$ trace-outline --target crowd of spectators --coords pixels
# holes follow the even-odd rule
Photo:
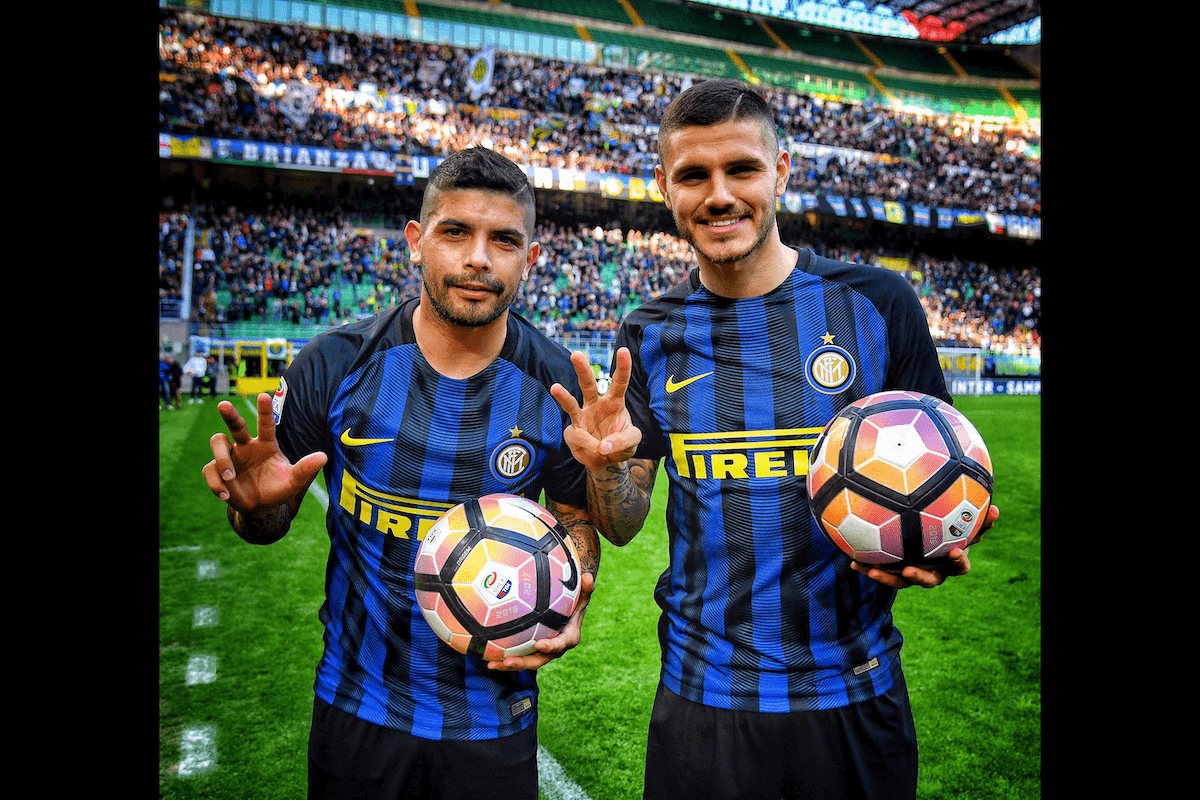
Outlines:
[[[420,292],[420,274],[409,258],[404,238],[370,235],[338,216],[278,205],[261,211],[228,206],[199,205],[161,216],[160,285],[168,295],[181,292],[183,247],[190,219],[193,232],[192,322],[217,336],[236,323],[290,323],[300,336],[376,313]],[[673,234],[567,224],[542,219],[535,234],[543,249],[513,308],[554,337],[580,331],[614,332],[626,311],[666,290],[683,278],[695,262],[689,244]],[[1040,271],[1036,268],[994,268],[985,263],[956,258],[940,259],[921,252],[908,260],[907,276],[926,310],[935,340],[947,346],[979,346],[998,352],[1040,354]],[[879,264],[879,252],[812,241],[794,243],[839,260]]]
[[[346,149],[441,155],[475,143],[493,147],[519,163],[649,177],[654,166],[654,122],[689,77],[631,72],[499,53],[491,92],[474,103],[463,79],[473,50],[164,11],[160,23],[160,131]],[[160,309],[183,303],[184,268],[191,263],[189,321],[217,333],[237,323],[287,323],[311,331],[375,313],[419,292],[419,277],[402,239],[370,235],[348,222],[337,202],[299,207],[286,202],[246,203],[198,201],[160,213]],[[829,103],[803,94],[767,92],[790,146],[818,144],[836,148],[818,159],[796,155],[790,189],[1036,216],[1040,214],[1040,162],[1009,149],[997,134],[875,107]],[[543,216],[536,234],[543,251],[514,308],[552,335],[616,329],[626,310],[678,283],[695,262],[688,244],[670,233],[583,224]],[[908,276],[928,315],[932,333],[940,344],[982,346],[995,352],[1040,354],[1040,270],[1003,268],[960,257],[935,257],[915,247],[909,254]],[[877,264],[881,251],[791,236],[789,243],[838,259]],[[311,112],[298,115],[287,105],[301,89],[311,100]],[[361,103],[364,83],[399,103]]]
[[[164,11],[160,21],[160,131],[169,133],[415,155],[442,155],[472,144],[484,144],[521,164],[650,177],[654,168],[654,127],[667,103],[693,80],[688,76],[630,71],[501,53],[497,54],[490,92],[474,101],[465,78],[475,50],[301,27],[273,25]],[[1040,217],[1040,160],[1009,146],[1009,135],[956,121],[900,112],[870,103],[857,105],[759,87],[775,107],[781,129],[795,160],[791,190],[902,201],[913,204]],[[838,150],[802,155],[801,145],[825,145]],[[1024,142],[1039,147],[1036,135],[1026,132]]]

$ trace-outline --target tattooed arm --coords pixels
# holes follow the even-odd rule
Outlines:
[[[594,577],[598,574],[600,559],[600,546],[596,528],[593,524],[587,509],[582,509],[574,506],[556,502],[546,496],[546,507],[564,527],[571,538],[579,557],[581,570],[590,574]]]
[[[649,512],[658,465],[656,460],[631,458],[623,462],[609,464],[599,470],[590,469],[588,473],[588,504],[597,526],[612,544],[622,546],[628,543],[640,530]]]
[[[581,407],[566,389],[557,384],[550,391],[572,422],[563,433],[574,457],[588,469],[588,508],[593,522],[607,540],[618,546],[628,543],[641,528],[648,514],[658,465],[656,460],[633,458],[641,439],[641,432],[632,422],[625,404],[625,396],[631,373],[631,357],[627,348],[621,347],[616,353],[616,367],[607,393],[600,395],[586,355],[580,352],[572,353],[571,359],[581,388],[584,403]]]

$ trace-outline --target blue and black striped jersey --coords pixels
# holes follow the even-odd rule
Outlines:
[[[475,740],[511,735],[535,722],[537,690],[535,672],[491,672],[478,657],[461,655],[438,640],[417,606],[411,580],[419,540],[439,515],[463,500],[498,491],[540,499],[543,488],[554,501],[585,507],[585,471],[572,457],[562,435],[569,421],[548,390],[557,381],[582,398],[568,354],[513,312],[508,317],[506,340],[500,356],[482,372],[465,380],[445,378],[428,364],[416,343],[411,317],[419,301],[414,298],[387,313],[318,335],[303,348],[283,376],[275,401],[278,442],[291,461],[320,449],[330,457],[323,471],[329,495],[327,526],[332,545],[326,572],[326,600],[319,613],[324,629],[324,652],[316,673],[315,693],[327,702],[369,721],[428,739]]]
[[[908,388],[950,400],[923,310],[913,290],[901,276],[888,270],[834,261],[803,250],[789,279],[766,296],[734,300],[716,296],[701,285],[697,269],[682,283],[627,316],[616,343],[630,347],[634,366],[626,403],[643,436],[637,457],[664,459],[670,486],[666,515],[671,559],[654,592],[659,605],[664,685],[689,700],[718,707],[769,712],[834,708],[879,695],[891,687],[902,640],[890,614],[895,592],[851,570],[850,561],[822,536],[809,511],[806,493],[807,453],[830,418],[852,401],[887,388]]]

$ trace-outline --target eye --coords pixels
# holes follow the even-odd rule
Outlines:
[[[520,240],[516,237],[505,234],[500,234],[495,237],[496,242],[507,247],[511,247],[516,248],[520,246]]]

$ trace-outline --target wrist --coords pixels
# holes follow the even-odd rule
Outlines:
[[[267,521],[277,514],[279,509],[278,507],[273,508],[259,509],[249,512],[240,511],[236,509],[231,505],[227,504],[227,515],[230,521],[236,526],[240,523],[248,522],[257,523],[263,523]]]
[[[629,461],[628,459],[618,462],[608,462],[601,466],[596,468],[587,468],[588,477],[596,484],[612,484],[621,482],[628,473]]]

